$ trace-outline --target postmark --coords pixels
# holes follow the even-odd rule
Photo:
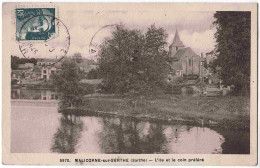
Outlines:
[[[98,31],[95,32],[91,39],[88,48],[89,46],[89,56],[96,58],[100,49],[100,44],[101,46],[102,41],[100,41],[96,40],[96,35],[97,37],[99,33],[103,31],[109,31],[107,30],[117,28],[122,26],[119,24],[109,24],[111,25],[106,25],[99,28]]]
[[[17,34],[17,38],[19,49],[24,57],[29,59],[30,58],[51,58],[56,60],[55,63],[46,65],[44,66],[51,66],[64,58],[68,52],[70,45],[70,35],[68,30],[64,23],[59,19],[52,15],[44,15],[39,12],[40,15],[36,15],[32,16],[27,20],[20,26],[16,26],[20,28]]]

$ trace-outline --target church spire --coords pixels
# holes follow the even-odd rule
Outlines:
[[[171,47],[184,47],[184,44],[183,43],[180,39],[177,28],[176,27],[176,31],[175,36],[171,45],[173,46]]]

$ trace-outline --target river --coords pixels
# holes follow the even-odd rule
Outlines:
[[[20,90],[17,94],[17,90],[12,90],[11,115],[11,152],[14,153],[109,153],[125,153],[130,154],[141,153],[145,154],[158,153],[185,154],[210,154],[233,153],[249,153],[249,132],[245,131],[237,131],[218,129],[192,125],[174,124],[167,124],[160,122],[153,122],[129,118],[96,116],[91,115],[79,116],[72,116],[63,114],[58,112],[59,105],[55,92],[51,91],[32,91]],[[39,96],[24,96],[35,94]],[[30,94],[25,94],[22,92],[30,92]]]

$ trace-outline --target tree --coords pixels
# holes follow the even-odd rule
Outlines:
[[[160,28],[158,30],[154,25],[149,28],[145,34],[142,34],[140,30],[128,30],[122,26],[118,26],[116,30],[112,33],[112,37],[106,40],[102,43],[100,52],[99,53],[99,70],[101,77],[103,80],[103,89],[109,92],[120,94],[145,95],[154,93],[159,92],[165,80],[167,68],[167,65],[165,59],[167,54],[164,48],[166,44],[166,40],[167,36],[164,30]]]
[[[18,69],[19,59],[19,57],[15,56],[11,56],[11,69],[14,70]]]
[[[162,89],[166,81],[166,79],[169,73],[169,67],[167,63],[167,52],[165,48],[167,44],[166,39],[167,39],[167,35],[165,30],[161,28],[157,28],[153,25],[149,27],[145,35],[145,41],[143,58],[140,62],[140,67],[143,72],[144,72],[143,77],[145,81],[146,90],[150,92],[158,91],[162,91]]]
[[[99,69],[91,69],[88,73],[87,78],[90,79],[99,79]]]
[[[81,53],[74,53],[73,57],[72,55],[72,60],[76,63],[81,63],[82,61],[82,57]]]
[[[82,97],[84,94],[84,90],[82,86],[80,85],[79,80],[80,82],[80,77],[78,73],[78,69],[75,62],[70,59],[65,59],[62,63],[60,71],[52,76],[54,84],[56,87],[59,94],[60,92],[61,98],[61,103],[62,107],[74,107],[80,105],[82,102]]]
[[[16,56],[11,56],[11,68],[14,70],[18,69],[18,66],[19,64],[32,63],[35,65],[37,64],[37,60],[34,58],[26,59],[28,58],[20,58]]]
[[[228,85],[235,85],[235,91],[239,92],[247,88],[246,90],[249,91],[250,77],[250,53],[251,49],[250,45],[251,23],[251,12],[217,12],[213,15],[216,20],[213,23],[213,25],[217,30],[215,34],[216,44],[214,51],[216,58],[213,63],[212,66],[215,72],[219,73],[223,85],[227,86]]]

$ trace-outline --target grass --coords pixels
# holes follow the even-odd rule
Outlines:
[[[162,97],[151,100],[141,101],[134,102],[129,99],[125,98],[115,97],[95,97],[85,98],[85,105],[81,108],[85,111],[90,111],[101,112],[109,114],[134,117],[137,118],[142,118],[158,120],[162,120],[170,122],[173,121],[179,121],[196,123],[200,123],[206,125],[216,125],[225,127],[244,128],[249,128],[249,97],[229,96],[210,97],[196,96],[171,96],[167,95]]]

